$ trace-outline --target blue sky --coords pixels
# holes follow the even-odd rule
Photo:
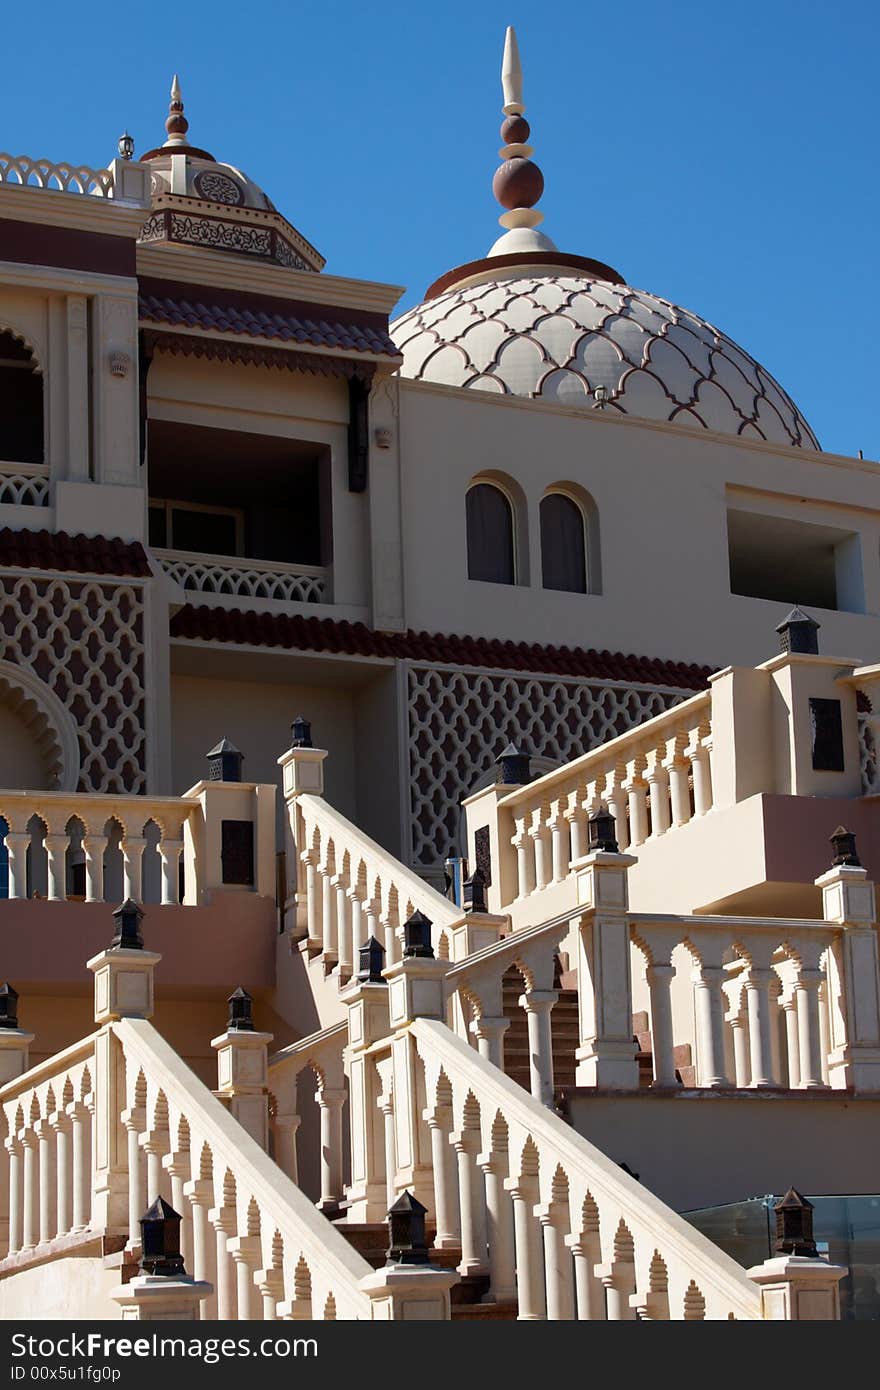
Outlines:
[[[449,0],[441,7],[342,0],[250,6],[218,0],[164,8],[51,3],[13,7],[6,16],[0,149],[101,164],[113,156],[119,131],[127,125],[140,152],[162,141],[171,73],[179,71],[192,142],[245,169],[328,259],[327,270],[407,286],[403,306],[416,302],[426,285],[449,267],[482,255],[496,236],[498,211],[489,188],[499,146],[501,52],[505,24],[517,25],[536,157],[545,172],[545,229],[560,248],[607,261],[631,282],[694,310],[723,328],[778,376],[830,451],[880,458],[880,413],[874,327],[880,305],[876,75],[880,43],[880,7],[865,0],[834,5],[803,0],[742,0],[734,7],[705,0],[631,1],[627,6],[572,5],[563,24],[558,5]]]

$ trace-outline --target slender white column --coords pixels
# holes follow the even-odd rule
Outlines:
[[[648,832],[647,803],[647,787],[644,782],[633,777],[629,781],[626,788],[629,808],[630,848],[636,848],[646,841]]]
[[[690,799],[688,785],[688,768],[686,762],[675,759],[666,764],[669,781],[672,826],[678,827],[687,823],[691,817]]]
[[[87,1230],[91,1217],[91,1182],[90,1159],[91,1113],[87,1105],[79,1101],[74,1101],[65,1108],[72,1121],[72,1133],[73,1219],[73,1231]]]
[[[567,1228],[569,1219],[566,1207],[561,1203],[554,1202],[538,1208],[543,1238],[547,1320],[562,1321],[575,1320],[575,1303],[572,1256],[566,1242]]]
[[[27,854],[32,839],[30,831],[17,832],[9,830],[4,838],[8,854],[9,885],[8,890],[10,899],[27,899]]]
[[[819,991],[823,983],[822,973],[818,970],[801,969],[795,987],[798,1033],[795,1054],[798,1058],[799,1070],[799,1087],[803,1089],[826,1089],[822,1068],[822,1048]]]
[[[770,984],[774,973],[771,969],[751,967],[745,985],[748,1005],[751,1076],[751,1087],[756,1089],[773,1087],[777,1084],[772,1065]]]
[[[337,946],[340,977],[347,978],[352,973],[352,947],[350,909],[350,903],[344,879],[337,875],[332,882],[336,898]]]
[[[476,1129],[464,1129],[449,1135],[457,1156],[459,1181],[462,1259],[457,1268],[462,1276],[488,1273],[485,1202],[482,1175],[477,1166],[477,1156],[480,1145],[480,1132]]]
[[[544,816],[543,806],[538,813],[538,824],[529,833],[533,843],[533,851],[535,870],[535,887],[537,891],[544,889],[548,882],[548,831]]]
[[[216,1243],[209,1223],[209,1212],[213,1191],[213,1183],[208,1179],[201,1178],[191,1180],[184,1184],[184,1194],[191,1207],[192,1241],[193,1245],[191,1275],[197,1281],[206,1281],[215,1286],[213,1292],[200,1305],[200,1320],[213,1320],[217,1319],[216,1264]]]
[[[238,1321],[258,1320],[256,1307],[257,1291],[254,1280],[254,1276],[258,1268],[261,1254],[261,1244],[259,1235],[249,1235],[235,1238],[228,1242],[230,1255],[235,1268],[237,1315]]]
[[[322,953],[327,961],[335,961],[337,957],[336,893],[332,882],[330,873],[323,868],[321,872],[322,882]]]
[[[128,1199],[128,1222],[129,1230],[128,1243],[131,1248],[139,1247],[141,1242],[140,1220],[146,1209],[144,1175],[144,1162],[139,1142],[139,1134],[145,1121],[145,1112],[143,1106],[122,1111],[121,1119],[127,1135]]]
[[[85,858],[86,902],[99,902],[104,900],[104,856],[108,843],[108,836],[88,833],[83,839],[83,849]]]
[[[120,846],[123,856],[124,878],[124,894],[125,898],[140,902],[143,896],[142,873],[142,866],[143,854],[146,847],[146,839],[141,836],[126,836],[121,841]]]
[[[733,1041],[735,1077],[736,1087],[740,1089],[748,1088],[751,1081],[751,1069],[749,1039],[749,1024],[747,1010],[741,1010],[730,1018]]]
[[[504,1067],[504,1036],[510,1025],[510,1020],[503,1017],[490,1017],[482,1016],[471,1021],[470,1030],[477,1039],[479,1054],[503,1071]]]
[[[54,1137],[53,1130],[48,1119],[40,1119],[35,1124],[34,1129],[38,1142],[39,1225],[39,1243],[45,1243],[54,1238],[57,1233],[57,1186]]]
[[[647,967],[646,975],[650,996],[650,1008],[652,1047],[653,1086],[658,1088],[676,1086],[671,995],[671,982],[676,970],[669,962],[658,962]]]
[[[561,806],[557,803],[554,809],[549,825],[551,835],[552,857],[552,878],[554,883],[562,882],[566,877],[571,856],[567,822],[562,812]]]
[[[630,1297],[635,1291],[635,1269],[633,1263],[615,1260],[611,1266],[602,1266],[602,1282],[605,1288],[606,1314],[608,1320],[632,1321],[637,1320],[637,1313],[630,1303]]]
[[[258,1290],[262,1299],[262,1320],[278,1320],[277,1306],[283,1299],[284,1290],[283,1283],[283,1274],[281,1269],[273,1269],[261,1271],[258,1275]]]
[[[72,1226],[72,1181],[71,1122],[63,1110],[57,1110],[49,1116],[49,1122],[55,1132],[56,1209],[55,1220],[57,1235],[66,1235]]]
[[[23,1207],[22,1232],[22,1248],[26,1250],[32,1248],[37,1244],[38,1234],[38,1143],[36,1135],[31,1128],[21,1130],[18,1137],[22,1147],[23,1159],[22,1173]]]
[[[785,1021],[788,1061],[788,1086],[793,1089],[800,1088],[800,1067],[798,1007],[798,997],[796,989],[793,989],[789,998],[784,1002],[783,1007]]]
[[[383,1116],[383,1131],[386,1193],[386,1209],[390,1209],[397,1197],[396,1180],[397,1163],[396,1158],[396,1139],[393,1092],[389,1087],[377,1098],[376,1103]]]
[[[185,1200],[184,1193],[185,1185],[190,1175],[190,1154],[187,1149],[168,1153],[162,1158],[162,1166],[171,1178],[171,1206],[181,1215],[180,1246],[186,1271],[192,1274],[193,1239],[192,1214],[190,1204]]]
[[[534,875],[534,864],[533,843],[525,825],[525,820],[516,820],[516,834],[513,842],[516,849],[517,859],[518,897],[523,898],[528,896],[533,890],[535,880]]]
[[[307,924],[307,937],[310,942],[316,942],[322,939],[322,876],[317,872],[315,852],[306,852],[302,856],[305,867]]]
[[[608,808],[615,821],[615,836],[621,853],[626,852],[630,844],[630,832],[627,816],[628,794],[622,786],[616,784],[606,797]]]
[[[570,1247],[574,1261],[577,1314],[578,1320],[606,1320],[605,1291],[602,1282],[594,1273],[600,1258],[600,1246],[597,1232],[583,1232],[566,1237],[566,1244]]]
[[[296,1137],[302,1118],[294,1114],[276,1114],[272,1123],[275,1142],[274,1153],[275,1161],[282,1170],[294,1183],[298,1183],[298,1170]]]
[[[167,1131],[148,1131],[139,1135],[139,1143],[146,1155],[147,1179],[147,1206],[151,1205],[163,1194],[162,1167],[162,1159],[169,1149],[169,1135]]]
[[[695,1010],[698,1038],[698,1051],[701,1087],[724,1088],[730,1085],[724,1066],[723,1023],[724,1000],[721,986],[724,978],[724,969],[719,965],[702,965],[694,975]]]
[[[513,1200],[518,1306],[518,1320],[543,1320],[545,1316],[543,1280],[542,1274],[543,1256],[539,1225],[534,1215],[534,1209],[538,1194],[537,1177],[522,1175],[518,1178],[507,1179],[505,1185]]]
[[[315,1095],[320,1111],[320,1141],[321,1145],[320,1162],[321,1194],[318,1207],[327,1214],[337,1214],[343,1194],[342,1165],[343,1151],[342,1108],[346,1098],[346,1090],[323,1087]]]
[[[9,1221],[8,1254],[16,1254],[22,1247],[22,1146],[17,1136],[4,1140],[9,1159]]]
[[[586,820],[581,810],[577,809],[565,816],[570,825],[570,862],[578,859],[586,854]],[[564,867],[567,874],[568,865]]]
[[[651,812],[651,838],[657,838],[668,830],[670,821],[669,812],[669,799],[668,776],[666,769],[661,764],[655,764],[647,774]]]
[[[348,889],[348,895],[350,902],[350,910],[351,952],[352,969],[356,972],[359,962],[359,952],[365,941],[362,902],[355,889]]]
[[[180,839],[163,838],[159,843],[158,850],[161,862],[161,905],[176,905],[179,901],[179,864],[184,842]]]
[[[66,900],[66,852],[70,843],[68,834],[46,833],[43,843],[47,854],[48,898],[52,900]]]
[[[228,1248],[229,1239],[233,1236],[236,1229],[236,1215],[235,1208],[231,1206],[210,1209],[208,1216],[215,1233],[216,1255],[215,1259],[216,1281],[217,1319],[221,1321],[237,1319],[236,1282],[234,1276],[233,1260]]]
[[[515,1301],[517,1296],[516,1279],[516,1265],[512,1200],[505,1184],[509,1172],[508,1151],[504,1149],[495,1149],[491,1152],[477,1156],[477,1162],[484,1176],[487,1230],[487,1244],[490,1273],[490,1289],[482,1301],[498,1303]]]
[[[454,1170],[454,1158],[449,1141],[452,1119],[451,1106],[437,1106],[434,1110],[425,1112],[425,1119],[430,1131],[434,1187],[434,1212],[436,1231],[433,1248],[440,1250],[459,1247],[461,1238],[457,1206],[457,1193]]]
[[[709,749],[700,741],[693,750],[688,750],[691,754],[692,759],[691,763],[693,779],[695,817],[703,816],[712,808],[713,800],[711,780],[711,769]]]
[[[830,1082],[828,1061],[831,1049],[831,1038],[830,1017],[827,980],[823,980],[818,992],[820,1028],[820,1046],[822,1062],[822,1079],[827,1086]]]
[[[551,1018],[551,1011],[558,997],[557,990],[531,990],[521,996],[519,1000],[527,1015],[530,1060],[530,1087],[532,1096],[546,1106],[552,1109],[554,1104],[554,1084]]]

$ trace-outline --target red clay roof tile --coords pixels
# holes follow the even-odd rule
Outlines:
[[[371,630],[363,624],[294,615],[188,605],[180,609],[171,620],[171,637],[208,641],[411,660],[568,675],[580,678],[606,679],[695,690],[705,688],[713,667],[591,649],[572,649],[412,631],[393,635]]]
[[[146,553],[141,543],[100,536],[91,538],[81,534],[72,536],[63,532],[16,530],[5,528],[0,531],[0,565],[15,568],[34,568],[52,571],[105,574],[133,577],[149,577],[151,572]]]
[[[174,327],[200,328],[213,332],[227,332],[287,342],[304,343],[350,352],[365,352],[397,357],[398,351],[385,328],[365,323],[348,323],[336,320],[303,318],[293,314],[272,313],[261,310],[254,312],[243,305],[222,304],[174,296],[142,292],[139,298],[139,318],[143,321]]]

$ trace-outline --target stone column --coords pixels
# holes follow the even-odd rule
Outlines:
[[[22,1247],[23,1228],[22,1224],[23,1208],[22,1173],[22,1145],[15,1134],[4,1141],[9,1161],[9,1222],[8,1251],[10,1255],[17,1253]]]
[[[655,760],[652,767],[648,770],[647,779],[649,790],[651,813],[651,837],[656,838],[665,833],[669,828],[670,821],[669,808],[668,772],[661,762]]]
[[[449,1135],[457,1157],[460,1203],[462,1259],[457,1268],[461,1276],[488,1274],[485,1199],[481,1173],[477,1165],[477,1157],[480,1147],[480,1131],[476,1128],[464,1128]]]
[[[652,1043],[653,1088],[673,1087],[677,1085],[674,1061],[674,1043],[671,998],[671,983],[676,971],[670,962],[661,960],[647,966],[646,975],[650,996],[650,1012]]]
[[[23,1154],[22,1171],[23,1216],[22,1221],[22,1249],[27,1250],[36,1246],[38,1239],[38,1140],[32,1128],[26,1127],[19,1131],[18,1140]]]
[[[260,1237],[256,1234],[234,1237],[227,1242],[227,1249],[235,1267],[236,1285],[237,1319],[241,1321],[257,1320],[256,1304],[257,1292],[254,1276],[259,1266],[262,1251]]]
[[[543,1255],[540,1230],[534,1211],[538,1196],[538,1176],[522,1174],[518,1177],[505,1179],[505,1187],[513,1200],[517,1291],[519,1309],[518,1320],[545,1320],[542,1271]]]
[[[739,1089],[749,1088],[751,1080],[751,1069],[749,1039],[749,1026],[748,1011],[738,1007],[728,1016],[733,1038],[735,1086]]]
[[[271,1123],[275,1141],[274,1148],[274,1160],[281,1169],[294,1183],[298,1185],[297,1134],[302,1118],[294,1113],[276,1114]]]
[[[58,1235],[66,1235],[72,1227],[72,1181],[71,1122],[64,1110],[58,1109],[49,1116],[49,1122],[55,1132],[56,1160],[56,1230]]]
[[[161,901],[162,905],[176,905],[179,901],[179,862],[184,847],[182,839],[163,838],[158,847],[161,863]]]
[[[145,1123],[145,1108],[140,1106],[129,1108],[122,1112],[121,1119],[127,1135],[128,1205],[129,1248],[139,1248],[141,1238],[140,1219],[148,1204],[145,1200],[144,1162],[141,1157],[142,1152],[139,1142],[139,1135]]]
[[[147,1205],[151,1206],[160,1195],[164,1196],[162,1176],[163,1171],[162,1159],[169,1149],[170,1136],[167,1130],[144,1131],[137,1139],[146,1156],[147,1200]]]
[[[494,1145],[491,1151],[477,1156],[477,1163],[483,1173],[486,1208],[488,1255],[490,1271],[490,1291],[483,1297],[483,1302],[503,1303],[515,1301],[517,1296],[512,1200],[505,1184],[509,1174],[508,1150]]]
[[[554,1105],[554,1086],[551,1012],[559,993],[555,990],[527,990],[517,1001],[527,1014],[530,1061],[530,1087],[532,1096],[542,1104],[552,1109]]]
[[[616,1259],[609,1263],[597,1266],[595,1272],[601,1280],[605,1290],[607,1320],[637,1320],[636,1310],[631,1306],[630,1299],[636,1288],[634,1265],[631,1261]]]
[[[73,1216],[73,1231],[86,1230],[90,1224],[91,1204],[90,1161],[91,1113],[88,1107],[80,1101],[73,1101],[65,1109],[72,1122],[72,1138]]]
[[[146,839],[142,836],[130,836],[126,834],[120,844],[123,857],[124,877],[124,897],[140,903],[143,896],[142,869],[143,854],[146,847]]]
[[[797,1031],[794,1055],[797,1060],[798,1087],[804,1089],[827,1089],[823,1078],[819,994],[823,981],[823,974],[818,968],[810,969],[801,968],[795,986],[794,995]]]
[[[449,1140],[452,1129],[452,1105],[438,1105],[425,1110],[424,1118],[430,1130],[434,1177],[434,1212],[436,1231],[433,1246],[435,1250],[455,1249],[460,1246],[461,1238],[453,1154]]]
[[[53,1129],[48,1119],[41,1119],[35,1122],[34,1128],[39,1148],[39,1243],[49,1242],[58,1232],[57,1221],[57,1190],[56,1159]]]
[[[213,1192],[213,1185],[210,1179],[198,1178],[184,1183],[183,1192],[191,1208],[192,1248],[192,1271],[194,1279],[199,1282],[209,1282],[212,1286],[212,1291],[201,1304],[200,1313],[202,1320],[217,1319],[216,1274],[216,1244],[210,1225],[209,1216]]]
[[[749,1020],[749,1031],[751,1087],[755,1089],[773,1088],[778,1084],[773,1072],[771,1038],[771,1008],[770,987],[774,972],[768,967],[751,966],[745,982]]]
[[[567,1236],[566,1241],[573,1255],[578,1320],[606,1320],[604,1286],[594,1271],[600,1260],[600,1246],[598,1232],[583,1231],[579,1234]]]
[[[232,1257],[228,1248],[229,1239],[236,1233],[236,1210],[232,1205],[213,1208],[207,1214],[215,1233],[216,1255],[216,1279],[217,1319],[221,1321],[237,1319],[236,1287]]]
[[[572,865],[577,875],[578,899],[584,909],[578,932],[578,966],[580,1021],[580,1045],[576,1052],[576,1080],[578,1085],[635,1091],[639,1084],[632,1025],[632,998],[627,880],[627,869],[638,861],[632,856],[597,850]]]
[[[725,1001],[722,986],[726,975],[721,960],[725,943],[713,934],[693,932],[691,937],[701,956],[701,963],[695,967],[693,978],[695,1015],[697,1034],[697,1056],[699,1085],[710,1088],[725,1088],[731,1085],[725,1070],[723,1029]]]
[[[575,1314],[572,1256],[566,1242],[570,1221],[567,1203],[554,1201],[537,1207],[536,1212],[541,1223],[543,1238],[547,1320],[562,1321],[574,1320]]]
[[[502,1016],[496,1017],[481,1016],[473,1019],[469,1026],[472,1034],[477,1038],[479,1054],[494,1064],[499,1070],[504,1071],[504,1035],[510,1025],[510,1020]]]
[[[185,1268],[193,1270],[193,1239],[191,1206],[185,1199],[185,1185],[190,1176],[191,1166],[191,1156],[189,1150],[181,1150],[166,1153],[160,1162],[171,1179],[171,1206],[181,1215],[180,1238],[180,1248]]]
[[[88,833],[83,837],[83,848],[85,860],[86,890],[86,902],[100,902],[104,900],[104,856],[108,843],[108,836]]]
[[[254,1276],[258,1291],[262,1300],[262,1320],[278,1320],[278,1304],[283,1300],[284,1288],[282,1269],[274,1267],[258,1270]]]
[[[48,886],[48,899],[53,900],[66,900],[66,852],[70,843],[69,835],[63,833],[46,833],[43,841],[47,856]]]
[[[28,895],[27,888],[27,852],[31,844],[32,837],[30,831],[14,831],[10,829],[5,836],[5,843],[8,854],[8,868],[9,878],[8,891],[10,899],[26,899]]]
[[[321,1195],[317,1205],[322,1212],[331,1217],[338,1215],[343,1194],[342,1164],[343,1144],[342,1108],[346,1098],[346,1090],[321,1087],[316,1094],[315,1099],[320,1108],[321,1178]]]
[[[793,986],[788,996],[784,999],[782,1007],[784,1012],[786,1036],[788,1063],[788,1084],[791,1089],[797,1089],[800,1085],[800,1055],[798,1001],[797,989]]]

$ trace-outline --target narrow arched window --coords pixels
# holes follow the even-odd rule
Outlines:
[[[4,462],[42,463],[44,459],[43,418],[43,384],[38,365],[30,349],[10,332],[3,330],[0,334],[0,457]]]
[[[468,575],[469,579],[512,585],[516,582],[514,552],[514,523],[511,503],[501,489],[489,483],[478,483],[469,489],[466,495],[466,508]]]
[[[584,514],[579,505],[569,497],[561,493],[550,493],[542,499],[540,506],[540,518],[543,588],[578,593],[588,593]]]

